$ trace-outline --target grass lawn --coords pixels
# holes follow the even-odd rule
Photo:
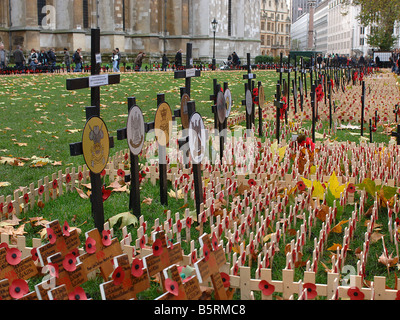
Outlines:
[[[81,141],[83,128],[86,122],[85,107],[90,104],[90,90],[69,91],[65,89],[66,79],[77,75],[44,75],[0,77],[0,120],[0,157],[19,158],[24,160],[24,166],[0,165],[0,182],[9,182],[0,189],[0,195],[12,195],[15,189],[26,186],[67,167],[76,167],[84,164],[83,156],[73,157],[69,156],[69,144]],[[180,107],[179,88],[184,86],[185,80],[175,80],[172,73],[150,72],[146,73],[121,73],[121,84],[101,88],[101,116],[107,124],[110,136],[114,136],[115,148],[111,150],[111,154],[127,148],[126,141],[117,141],[115,131],[126,126],[127,111],[127,98],[134,95],[145,116],[145,121],[154,121],[157,94],[165,92],[165,99],[173,110]],[[214,78],[221,84],[228,82],[233,99],[232,115],[244,112],[242,101],[244,97],[244,88],[243,71],[227,72],[203,72],[202,77],[192,79],[192,98],[196,103],[196,108],[207,122],[213,122],[210,97]],[[62,223],[66,220],[73,226],[81,228],[83,233],[93,228],[93,223],[89,201],[81,198],[75,193],[69,193],[54,201],[49,201],[42,210],[37,206],[23,218],[41,216],[50,221],[57,219]],[[169,209],[174,215],[177,211],[183,215],[185,209],[184,200],[169,197],[168,207],[162,206],[158,198],[159,188],[148,183],[142,184],[141,198],[149,197],[153,199],[152,203],[142,205],[142,212],[148,222],[165,216],[165,210]],[[128,211],[128,197],[126,193],[114,193],[104,204],[105,220],[116,214]],[[265,89],[267,103],[273,101],[278,76],[275,71],[254,71],[257,76],[256,81],[261,81]],[[380,247],[375,250],[371,249],[368,268],[380,275],[387,276],[387,270],[383,265],[376,262],[375,255],[380,255],[382,251]],[[331,140],[360,142],[360,135],[354,130],[339,130],[331,138]],[[276,255],[273,279],[281,279],[280,269],[284,268],[285,255]],[[363,244],[366,227],[359,227],[351,251]],[[388,144],[389,138],[379,126],[373,141]],[[33,156],[47,158],[51,163],[41,166],[31,167]],[[26,223],[27,239],[37,238],[40,230]],[[326,272],[320,268],[318,274],[317,283],[326,282]],[[318,222],[313,228],[311,240],[318,235],[322,223]],[[99,284],[95,282],[90,290],[93,298],[99,298],[97,290]],[[329,239],[329,245],[342,242],[340,234]],[[328,131],[329,123],[324,121],[318,132]],[[356,265],[357,259],[353,255],[346,263]],[[322,261],[330,261],[329,253],[326,249]],[[394,285],[394,273],[391,273],[388,285]],[[345,214],[351,215],[352,205],[345,208]],[[312,259],[312,252],[306,251],[303,257]],[[197,230],[193,229],[192,240],[198,237]],[[387,242],[389,252],[393,252],[394,246]],[[132,226],[130,230],[135,240],[136,230]],[[310,121],[303,123],[303,127],[310,128]],[[184,245],[185,254],[189,254],[189,247]],[[190,210],[194,209],[193,202],[189,201]],[[379,221],[383,226],[387,225],[387,221]],[[304,272],[303,268],[299,268],[299,273]],[[368,129],[365,136],[369,137]],[[281,251],[286,251],[282,246]],[[290,242],[290,236],[286,242]]]

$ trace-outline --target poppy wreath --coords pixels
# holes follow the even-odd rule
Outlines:
[[[323,91],[322,86],[320,83],[316,88],[316,93],[317,101],[320,102],[323,100],[324,95]]]
[[[257,105],[259,104],[258,98],[259,92],[258,88],[254,88],[253,91],[253,103]]]
[[[287,109],[288,105],[287,104],[287,99],[284,95],[284,97],[282,97],[282,101],[284,102],[283,106],[280,110],[280,120],[283,120],[285,115],[285,113]]]

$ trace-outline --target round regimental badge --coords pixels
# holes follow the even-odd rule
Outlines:
[[[83,153],[85,161],[88,167],[93,173],[98,174],[102,172],[105,168],[107,164],[109,156],[110,145],[109,144],[109,136],[107,128],[104,122],[101,118],[93,116],[89,119],[86,124],[83,132],[82,143]]]
[[[156,138],[160,146],[167,146],[169,141],[169,137],[172,127],[172,122],[173,118],[171,109],[168,103],[162,102],[158,107],[155,117],[154,125],[155,133]]]
[[[228,89],[226,89],[224,94],[226,105],[226,118],[228,118],[230,114],[232,106],[232,98],[231,91]]]
[[[251,115],[253,110],[253,103],[252,94],[250,90],[247,90],[246,93],[246,110],[248,115]]]
[[[127,137],[129,148],[132,154],[136,156],[140,154],[142,150],[145,138],[145,126],[143,114],[141,110],[138,106],[133,106],[130,110],[128,115],[127,124]]]
[[[191,117],[189,123],[189,147],[192,160],[194,164],[200,164],[203,159],[205,155],[206,147],[206,133],[204,123],[202,118],[199,113],[195,112]]]
[[[217,96],[217,109],[218,119],[220,123],[224,123],[226,116],[227,109],[225,108],[227,107],[226,104],[224,93],[220,91]]]

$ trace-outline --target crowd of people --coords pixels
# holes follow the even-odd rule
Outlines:
[[[390,59],[392,66],[392,72],[397,73],[395,74],[400,75],[400,49],[395,49],[392,53]]]

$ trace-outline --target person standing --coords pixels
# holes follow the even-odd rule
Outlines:
[[[113,72],[119,72],[118,65],[118,55],[116,49],[114,49],[112,53],[112,59],[111,57],[113,68]]]
[[[13,56],[14,54],[14,59],[16,66],[16,68],[20,70],[21,69],[23,68],[25,62],[25,58],[22,49],[21,51],[21,46],[18,45],[16,51],[15,49]]]
[[[175,60],[175,64],[176,70],[177,70],[181,69],[182,65],[182,49],[179,49],[177,53],[176,52]]]
[[[66,67],[68,74],[70,71],[70,54],[67,48],[64,48],[64,63]]]
[[[116,72],[120,72],[120,63],[122,56],[120,52],[119,48],[116,48],[117,60],[117,69],[118,71]]]
[[[53,48],[49,50],[47,54],[48,54],[49,60],[50,72],[53,72],[56,66],[56,58],[55,49]]]
[[[0,43],[0,69],[4,69],[6,66],[6,53],[4,49],[4,44],[2,43]]]
[[[143,58],[147,55],[143,52],[140,52],[137,56],[134,62],[135,64],[135,71],[141,71],[142,64],[143,62]]]
[[[162,69],[160,70],[165,71],[167,70],[167,67],[169,63],[169,61],[165,53],[164,53],[162,57]]]
[[[78,48],[74,54],[72,58],[74,63],[75,63],[75,67],[74,72],[81,72],[82,70],[82,63],[83,59],[81,55],[81,48]]]

